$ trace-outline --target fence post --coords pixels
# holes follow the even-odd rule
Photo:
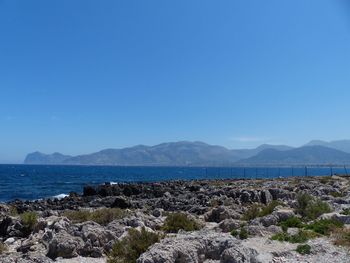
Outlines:
[[[305,166],[305,176],[307,176],[308,175],[307,166]]]
[[[348,172],[346,166],[347,165],[344,165],[345,173],[346,171],[346,176],[348,176]]]

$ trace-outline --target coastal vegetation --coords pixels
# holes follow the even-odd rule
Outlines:
[[[36,224],[37,224],[38,216],[36,212],[26,212],[20,215],[20,219],[24,229],[23,232],[27,237],[33,230]]]
[[[165,221],[163,226],[163,230],[168,233],[177,233],[179,230],[190,231],[200,230],[200,225],[197,221],[192,218],[190,218],[187,214],[183,213],[169,213]]]
[[[298,245],[296,249],[297,252],[302,255],[310,254],[311,253],[311,249],[310,245],[306,244],[300,244],[302,245]]]
[[[63,215],[65,216],[70,220],[75,223],[80,223],[88,221],[93,221],[101,225],[106,225],[114,220],[123,218],[127,215],[127,211],[117,208],[102,208],[92,211],[88,210],[66,211]]]
[[[276,234],[271,237],[272,240],[283,241],[293,243],[303,243],[309,240],[310,239],[316,238],[318,236],[315,232],[306,230],[299,230],[297,234],[294,234],[292,235],[286,232],[281,232]]]
[[[279,205],[281,205],[281,202],[274,200],[272,202],[267,205],[258,204],[254,204],[243,214],[242,219],[242,220],[249,221],[254,219],[258,217],[262,217],[271,214],[275,208],[276,207]]]
[[[299,193],[297,197],[297,202],[298,208],[297,206],[296,212],[302,216],[305,220],[313,220],[325,213],[331,212],[332,210],[329,205],[329,204],[319,199],[314,197],[307,193]]]
[[[123,239],[115,243],[110,253],[109,252],[107,263],[135,263],[139,256],[143,253],[152,245],[160,241],[160,237],[157,233],[149,232],[144,228],[142,228],[141,231],[134,229],[130,229],[127,236]]]

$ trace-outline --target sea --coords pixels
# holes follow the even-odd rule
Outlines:
[[[62,198],[66,196],[71,192],[82,193],[84,185],[96,185],[106,183],[133,182],[152,182],[174,180],[222,179],[235,179],[276,178],[295,176],[328,176],[332,174],[348,174],[347,167],[152,167],[108,166],[78,166],[46,165],[0,165],[0,202],[8,202],[16,199],[25,200],[34,200],[46,198]]]

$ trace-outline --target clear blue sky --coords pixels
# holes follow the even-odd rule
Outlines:
[[[263,143],[278,143],[300,145],[311,139],[335,139],[350,138],[350,7],[346,0],[254,0],[235,0],[209,1],[205,0],[93,1],[87,0],[33,1],[0,0],[0,162],[21,162],[26,153],[38,150],[49,153],[55,151],[71,154],[87,153],[106,148],[114,148],[142,144],[151,145],[166,141],[199,140],[232,148],[253,147]]]

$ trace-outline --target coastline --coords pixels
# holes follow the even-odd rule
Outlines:
[[[317,216],[314,220],[321,216],[339,220],[346,226],[350,221],[350,215],[341,214],[344,209],[350,208],[349,178],[345,176],[319,177],[308,176],[267,179],[223,179],[150,182],[146,183],[110,183],[94,186],[85,186],[82,194],[72,193],[60,199],[47,199],[31,201],[16,200],[0,204],[0,242],[5,244],[6,250],[0,257],[1,262],[13,262],[20,258],[27,259],[23,262],[61,262],[77,262],[80,256],[87,262],[105,262],[114,244],[126,237],[131,229],[145,228],[152,233],[160,233],[165,236],[156,244],[149,247],[148,251],[139,256],[138,263],[158,262],[155,255],[174,254],[180,243],[192,246],[190,253],[201,254],[199,246],[214,246],[214,258],[219,260],[224,257],[232,258],[225,252],[240,247],[239,253],[256,261],[240,261],[244,262],[306,262],[300,260],[318,260],[318,262],[349,262],[347,247],[334,246],[332,236],[318,236],[307,241],[314,252],[309,255],[301,255],[296,252],[297,244],[293,244],[271,240],[272,236],[283,232],[280,223],[289,218],[302,217],[298,212],[297,199],[299,194],[304,193],[328,205],[332,209]],[[181,212],[199,223],[200,229],[189,231],[181,230],[177,233],[167,234],[164,228],[167,219],[171,214]],[[35,212],[37,219],[30,232],[25,233],[25,228],[21,215]],[[258,214],[253,218],[247,218],[247,213],[254,207],[272,210],[265,214]],[[245,240],[233,235],[234,230],[240,233],[244,230],[248,235]],[[215,247],[213,240],[219,244],[224,243],[229,247],[222,250]],[[332,261],[332,253],[338,253],[339,257],[345,261]],[[92,216],[96,211],[100,213],[98,219]],[[176,261],[176,258],[167,258],[168,262]],[[302,231],[291,227],[288,231]],[[102,209],[109,217],[101,214]],[[77,219],[77,215],[86,217]],[[209,260],[211,256],[203,255]]]

